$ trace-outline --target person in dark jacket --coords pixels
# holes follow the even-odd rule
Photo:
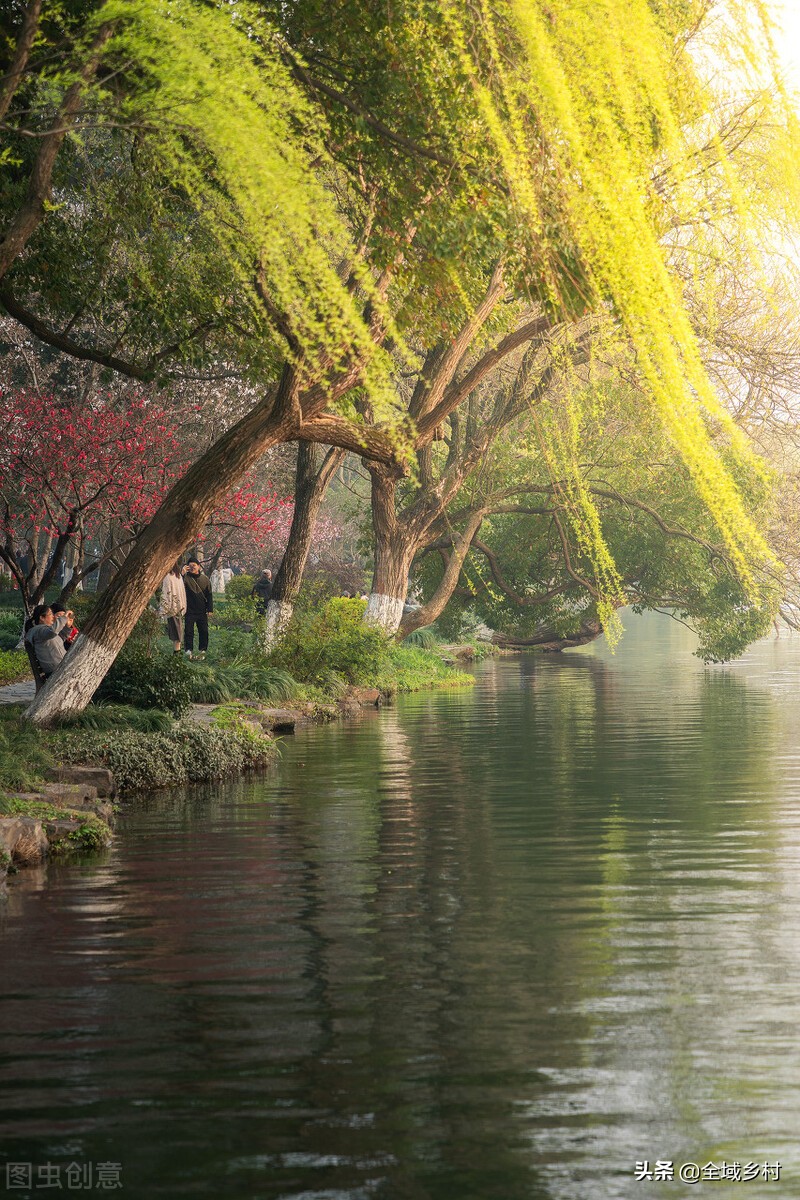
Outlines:
[[[256,599],[256,608],[261,614],[266,613],[268,603],[270,599],[272,590],[272,574],[269,569],[264,568],[254,585],[251,594]]]
[[[186,592],[186,610],[184,622],[184,647],[186,655],[192,658],[194,646],[194,627],[198,629],[198,657],[203,658],[208,647],[208,617],[213,611],[213,596],[209,579],[202,571],[198,559],[190,558],[184,570],[183,579]]]
[[[64,624],[60,634],[66,648],[68,651],[76,639],[80,631],[75,623],[74,616],[70,609],[68,611],[62,603],[57,602],[52,605],[52,611],[55,618],[64,617]]]

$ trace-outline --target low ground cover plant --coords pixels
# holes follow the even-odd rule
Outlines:
[[[122,794],[218,778],[267,765],[276,756],[275,744],[271,738],[242,724],[237,727],[220,728],[176,721],[169,731],[155,733],[123,728],[112,731],[68,729],[48,735],[49,746],[59,761],[106,766],[113,772],[119,790]]]

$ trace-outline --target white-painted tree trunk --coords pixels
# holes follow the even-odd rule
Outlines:
[[[292,617],[294,606],[292,602],[269,599],[266,610],[264,634],[262,640],[262,647],[265,654],[269,653],[281,639]]]
[[[101,682],[116,657],[116,651],[95,641],[83,634],[79,634],[69,653],[38,693],[25,715],[37,725],[46,726],[56,718],[61,718],[83,710],[87,702],[87,691],[90,697]],[[67,686],[59,686],[61,674],[69,663],[69,680]]]
[[[392,634],[397,631],[402,617],[404,600],[395,596],[372,592],[369,597],[367,607],[364,616],[364,623],[381,629],[388,634]]]

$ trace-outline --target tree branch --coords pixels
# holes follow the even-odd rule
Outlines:
[[[42,4],[42,0],[30,0],[25,13],[13,56],[8,71],[0,81],[0,121],[4,118],[25,71],[38,26]]]
[[[90,48],[88,56],[75,81],[66,93],[48,133],[42,142],[31,172],[26,199],[0,242],[0,280],[4,277],[44,218],[51,191],[53,170],[59,151],[68,131],[73,127],[79,110],[83,92],[97,71],[104,47],[112,35],[113,25],[107,22],[101,26]]]
[[[153,363],[141,366],[118,358],[111,354],[83,346],[70,337],[60,334],[46,326],[41,320],[18,303],[6,286],[0,289],[0,302],[10,317],[26,328],[41,341],[79,360],[90,361],[113,370],[127,377],[146,382],[152,378],[154,371]]]
[[[543,316],[527,323],[501,340],[496,347],[485,353],[460,381],[450,383],[440,401],[417,422],[417,444],[421,445],[432,438],[436,428],[482,381],[500,362],[520,346],[548,332],[550,328],[549,318]]]

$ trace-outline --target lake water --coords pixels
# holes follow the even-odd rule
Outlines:
[[[312,728],[284,741],[282,764],[265,778],[130,802],[107,856],[19,874],[0,910],[0,1157],[0,1197],[119,1191],[123,1197],[218,1197],[227,1200],[583,1200],[590,1197],[800,1196],[800,638],[764,641],[734,666],[703,668],[683,627],[654,616],[634,619],[614,657],[602,646],[561,657],[523,656],[481,664],[475,689],[415,696],[353,722]],[[636,1178],[638,1174],[696,1163],[706,1177],[696,1184]]]

